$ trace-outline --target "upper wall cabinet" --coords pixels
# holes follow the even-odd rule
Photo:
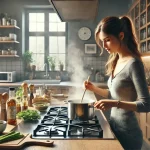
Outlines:
[[[140,47],[140,51],[142,54],[143,55],[150,55],[150,0],[136,0],[132,6],[131,7],[128,13],[128,14],[131,18],[135,26],[136,30],[137,37],[139,41]]]

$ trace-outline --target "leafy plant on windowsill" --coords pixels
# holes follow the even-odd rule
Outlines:
[[[63,71],[64,65],[62,61],[60,59],[59,62],[59,67],[60,71]]]
[[[31,71],[31,66],[30,65],[33,61],[32,54],[33,56],[33,53],[29,51],[25,51],[25,52],[22,56],[23,61],[25,70],[27,71]]]
[[[56,57],[48,56],[47,59],[49,63],[51,70],[52,71],[56,70],[55,69],[56,63]]]

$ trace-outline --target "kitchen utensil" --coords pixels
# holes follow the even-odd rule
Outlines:
[[[94,105],[95,101],[94,100],[90,100],[86,99],[81,103],[81,100],[79,99],[75,99],[73,100],[68,100],[68,118],[72,120],[74,119],[83,120],[88,120],[93,118],[94,116]]]
[[[50,147],[48,146],[53,146],[54,141],[48,140],[43,140],[33,139],[31,138],[31,134],[25,134],[25,136],[21,139],[8,142],[6,142],[2,144],[0,144],[0,149],[11,149],[9,150],[16,149],[21,149],[23,146],[28,145],[37,145],[42,146],[46,146]]]
[[[82,103],[86,90],[85,88],[81,101],[81,103]],[[89,75],[87,81],[88,82],[90,78],[90,77]]]

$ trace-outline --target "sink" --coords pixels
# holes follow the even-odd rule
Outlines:
[[[34,79],[32,80],[25,80],[24,82],[31,84],[60,84],[60,81],[62,80],[57,80],[43,79]]]

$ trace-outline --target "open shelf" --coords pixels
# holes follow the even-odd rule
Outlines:
[[[20,57],[17,55],[0,55],[0,57]]]
[[[0,41],[0,43],[20,43],[17,41]]]
[[[0,26],[0,28],[12,28],[21,29],[17,26],[9,25],[11,26]]]

